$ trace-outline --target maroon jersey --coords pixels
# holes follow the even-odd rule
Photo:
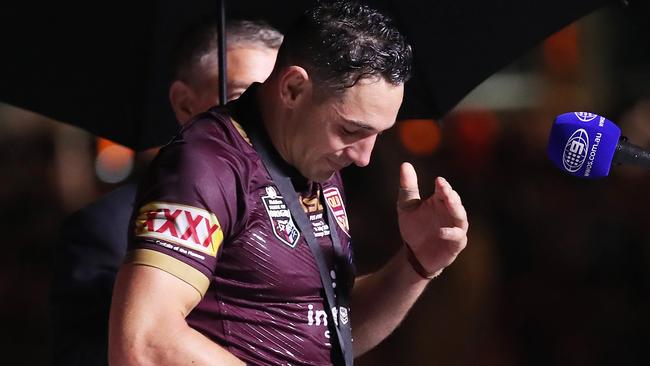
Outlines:
[[[254,90],[249,90],[240,100],[220,109],[216,108],[197,117],[169,144],[161,150],[140,188],[130,231],[130,250],[127,261],[156,267],[170,273],[191,285],[204,297],[186,319],[190,325],[246,362],[257,365],[330,365],[334,356],[330,341],[337,342],[324,308],[327,304],[317,265],[307,244],[278,189],[274,185],[257,153],[252,147],[241,125],[260,123],[254,99]],[[334,285],[350,291],[353,280],[349,230],[340,177],[337,173],[333,178],[322,184],[311,183],[297,176],[294,182],[326,259]],[[336,230],[347,260],[334,271],[334,252],[329,234],[332,229]],[[328,224],[326,208],[331,210],[337,222]]]

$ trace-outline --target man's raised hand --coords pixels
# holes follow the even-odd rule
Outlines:
[[[458,194],[444,178],[440,177],[436,178],[434,194],[424,200],[420,198],[417,175],[411,163],[403,163],[400,168],[400,189],[397,204],[398,218],[401,236],[404,241],[412,250],[417,260],[427,272],[434,274],[440,273],[443,269],[454,261],[457,256],[466,246],[468,225],[467,214]]]

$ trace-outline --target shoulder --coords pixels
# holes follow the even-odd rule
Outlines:
[[[150,204],[186,206],[215,215],[228,233],[234,223],[245,215],[246,197],[260,170],[259,158],[254,150],[242,136],[227,114],[219,113],[215,109],[199,115],[185,126],[177,137],[162,149],[154,161],[141,184],[137,200],[138,212],[148,210]],[[182,212],[180,208],[170,212]]]
[[[241,155],[247,156],[254,155],[254,151],[246,134],[239,124],[232,119],[227,109],[215,107],[205,112],[199,114],[184,126],[180,133],[181,140],[190,142],[194,145],[208,144],[214,149],[226,150],[233,149]]]
[[[256,152],[246,140],[245,136],[227,114],[221,112],[216,108],[198,115],[186,125],[175,139],[162,149],[156,160],[159,168],[180,173],[185,177],[196,179],[203,177],[210,179],[220,178],[230,174],[247,175],[258,159]]]

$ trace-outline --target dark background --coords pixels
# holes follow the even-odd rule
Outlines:
[[[347,182],[348,208],[360,272],[370,272],[385,262],[400,246],[394,209],[400,161],[411,160],[418,170],[422,191],[430,194],[434,177],[444,175],[461,195],[470,217],[469,245],[458,260],[430,285],[399,329],[376,349],[361,358],[358,365],[650,365],[647,349],[650,319],[650,173],[635,167],[614,167],[607,179],[586,181],[564,175],[546,159],[545,146],[554,116],[569,111],[589,111],[601,114],[618,123],[632,142],[650,149],[650,28],[641,15],[623,17],[616,10],[608,9],[592,14],[560,32],[484,83],[444,119],[437,121],[401,121],[379,139],[370,167],[363,169],[351,168],[343,173]],[[0,261],[0,365],[46,365],[51,350],[48,294],[52,269],[53,247],[62,218],[119,184],[102,182],[95,170],[99,151],[96,139],[82,131],[6,105],[0,105],[0,231],[3,237]],[[136,159],[134,168],[124,181],[135,180],[142,168]],[[114,158],[117,170],[122,160]]]

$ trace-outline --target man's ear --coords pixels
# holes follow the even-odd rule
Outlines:
[[[308,74],[306,70],[299,66],[290,66],[284,70],[280,78],[279,86],[281,99],[288,108],[294,108],[298,103],[301,98],[310,93],[312,85]]]
[[[187,122],[190,118],[194,116],[194,106],[195,94],[191,87],[183,81],[175,80],[170,87],[169,94],[170,103],[174,112],[178,122],[182,125]]]

